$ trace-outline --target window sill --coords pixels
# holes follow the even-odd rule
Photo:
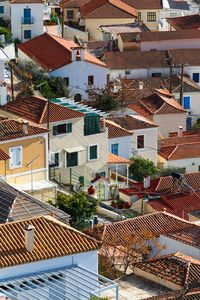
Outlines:
[[[94,158],[96,159],[88,159],[88,162],[91,162],[99,160],[99,158]]]
[[[23,166],[21,165],[19,166],[9,166],[9,168],[10,170],[15,169],[21,168]]]

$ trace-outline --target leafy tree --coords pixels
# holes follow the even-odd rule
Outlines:
[[[107,88],[97,89],[99,88],[89,88],[88,91],[89,96],[93,101],[92,105],[94,108],[102,110],[106,112],[117,109],[118,105],[118,103],[115,98],[114,94]]]
[[[80,226],[86,220],[93,216],[97,209],[98,205],[98,200],[95,199],[91,197],[89,198],[86,194],[86,193],[81,191],[76,194],[74,194],[71,196],[66,196],[60,193],[58,194],[57,201],[57,207],[62,210],[68,213],[71,217],[70,224],[76,228]]]
[[[12,35],[11,31],[8,29],[4,27],[1,27],[0,30],[0,35],[3,34],[4,34],[5,38],[6,41],[10,39]]]
[[[194,128],[200,128],[200,118],[199,118],[195,121],[194,126]]]
[[[183,174],[186,172],[185,168],[162,168],[164,169],[159,169],[157,175],[158,177],[162,177],[171,176],[171,173],[174,172],[180,173]]]
[[[137,232],[132,232],[131,234],[127,234],[127,232],[122,229],[117,232],[117,234],[114,234],[111,240],[107,241],[103,241],[103,245],[100,251],[100,255],[101,271],[105,266],[107,271],[110,270],[112,280],[122,275],[121,273],[122,271],[125,276],[129,268],[133,270],[133,263],[139,261],[143,260],[148,259],[151,253],[151,257],[156,256],[164,249],[168,249],[165,245],[161,245],[158,241],[155,235],[150,232],[144,231],[139,233]]]
[[[152,161],[149,160],[139,156],[137,157],[133,157],[129,160],[133,161],[133,164],[130,165],[129,172],[131,176],[133,176],[134,179],[138,181],[142,181],[145,174],[150,176],[158,174],[157,173],[157,169]]]

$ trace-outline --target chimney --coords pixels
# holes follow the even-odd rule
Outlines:
[[[7,86],[6,82],[2,82],[0,85],[0,105],[2,105],[2,106],[6,104],[7,104]]]
[[[144,87],[144,85],[143,81],[140,81],[139,84],[139,88],[141,91]]]
[[[23,121],[23,132],[24,134],[28,134],[28,129],[29,125],[28,127],[29,123],[28,121]]]
[[[33,226],[29,224],[30,225],[26,225],[24,228],[25,234],[25,247],[27,251],[33,251],[34,249],[34,228]]]
[[[183,136],[183,127],[182,126],[178,126],[178,135],[179,137]]]

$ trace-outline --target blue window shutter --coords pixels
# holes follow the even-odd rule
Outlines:
[[[190,96],[184,96],[184,102],[183,100],[184,104],[184,108],[186,109],[190,109]]]
[[[199,83],[199,73],[193,73],[193,80],[198,83]]]
[[[111,147],[111,153],[117,155],[118,155],[118,144],[112,144]]]
[[[24,30],[24,39],[31,39],[31,30]]]
[[[3,14],[4,12],[4,6],[0,6],[0,14]]]

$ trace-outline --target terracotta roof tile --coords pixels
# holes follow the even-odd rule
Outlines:
[[[196,15],[191,15],[178,17],[172,18],[166,18],[167,22],[171,24],[175,29],[179,31],[179,30],[194,29],[199,29],[200,27],[200,15],[198,14],[194,14]]]
[[[198,248],[200,248],[200,226],[194,226],[183,229],[165,234],[166,236],[173,239],[178,240],[191,246]]]
[[[190,192],[185,193],[180,193],[170,194],[164,195],[159,198],[152,199],[148,201],[148,205],[152,206],[151,207],[157,211],[163,211],[165,208],[167,212],[168,212],[184,219],[189,220],[189,218],[188,213],[200,209],[200,194],[195,192]]]
[[[0,121],[0,141],[4,141],[14,139],[16,139],[29,136],[46,133],[50,131],[49,130],[32,123],[29,123],[28,128],[28,134],[24,133],[23,128],[23,124],[22,120],[17,120],[7,119],[9,120],[4,120]]]
[[[125,231],[127,239],[129,235],[132,236],[133,232],[136,236],[140,237],[141,231],[154,233],[153,235],[158,236],[172,231],[179,230],[193,226],[199,226],[173,215],[166,212],[157,212],[155,213],[149,214],[142,216],[137,217],[114,223],[105,225],[104,230],[102,237],[102,240],[110,245],[116,245],[116,240],[118,240],[118,245],[124,245],[124,240],[123,235]]]
[[[123,116],[115,116],[107,117],[107,119],[112,121],[119,125],[127,130],[133,130],[151,128],[155,128],[159,126],[150,120],[142,116],[134,115],[125,115]]]
[[[133,264],[134,267],[144,271],[162,279],[163,279],[183,287],[187,286],[187,285],[195,282],[199,282],[200,276],[200,261],[195,259],[191,257],[178,252],[176,253],[158,257],[141,262],[137,262]]]
[[[133,164],[133,162],[129,160],[119,156],[113,154],[109,152],[108,153],[108,164]]]
[[[58,221],[51,217],[43,216],[41,217],[32,218],[24,220],[1,224],[0,229],[1,240],[0,247],[0,268],[5,268],[11,266],[29,263],[68,255],[91,251],[98,250],[100,243],[93,239],[65,224]],[[34,251],[27,251],[25,247],[25,242],[24,227],[30,224],[35,228],[34,233]]]
[[[67,40],[47,33],[45,33],[32,39],[24,43],[18,45],[18,48],[42,67],[50,72],[54,70],[58,69],[68,64],[72,63],[72,50],[71,48],[80,46],[72,41]],[[87,62],[101,66],[106,68],[107,66],[101,61],[91,54],[85,50],[85,54],[84,59]]]
[[[62,7],[64,3],[64,7],[69,8],[79,8],[89,2],[91,0],[63,0],[65,1],[62,1],[58,4]]]
[[[133,0],[122,0],[126,3],[131,6],[135,7],[137,9],[161,9],[163,8],[162,1],[160,0],[145,0],[141,1]]]
[[[27,3],[25,4],[34,3],[42,3],[42,4],[46,1],[44,0],[10,0],[8,1],[12,4],[18,4]]]
[[[162,147],[161,148],[158,152],[158,154],[166,160],[176,160],[190,158],[200,157],[200,143],[198,142],[194,143],[188,143],[170,146],[166,146]]]
[[[6,160],[10,159],[10,156],[1,149],[0,150],[0,160]]]
[[[183,136],[188,136],[193,135],[191,136],[196,135],[200,135],[200,128],[196,128],[198,129],[186,130],[188,131],[183,131]],[[178,132],[171,132],[173,133],[169,133],[169,137],[176,137],[178,136]]]
[[[180,297],[180,291],[175,291],[166,293],[162,294],[159,294],[159,295],[146,298],[144,299],[147,300],[177,300],[178,297]],[[198,289],[191,289],[193,290],[187,293],[183,296],[182,296],[181,300],[196,300],[200,299],[200,290]]]
[[[81,14],[83,18],[89,17],[90,19],[91,15],[91,14],[95,13],[95,18],[104,18],[106,17],[115,18],[116,16],[117,13],[119,19],[124,17],[124,13],[126,13],[131,16],[137,17],[138,16],[137,11],[136,9],[120,0],[91,0],[91,1],[87,3],[81,7]],[[115,12],[114,8],[115,8],[119,9]]]
[[[159,140],[159,144],[161,147],[166,146],[178,145],[183,144],[196,143],[200,143],[200,134],[198,135],[193,135],[183,136],[171,137]]]
[[[105,123],[105,125],[108,129],[108,137],[109,139],[123,137],[128,136],[132,136],[133,134],[133,133],[125,129],[118,124],[111,120],[106,120]],[[103,120],[102,119],[101,122],[101,126],[103,122]]]
[[[17,115],[38,124],[45,124],[47,123],[47,119],[48,105],[47,99],[42,98],[40,97],[32,96],[30,97],[20,98],[13,101],[8,102],[4,108],[4,110]],[[53,122],[76,118],[80,118],[85,116],[85,114],[81,112],[74,110],[52,102],[50,100],[49,106],[50,120],[48,121]]]

